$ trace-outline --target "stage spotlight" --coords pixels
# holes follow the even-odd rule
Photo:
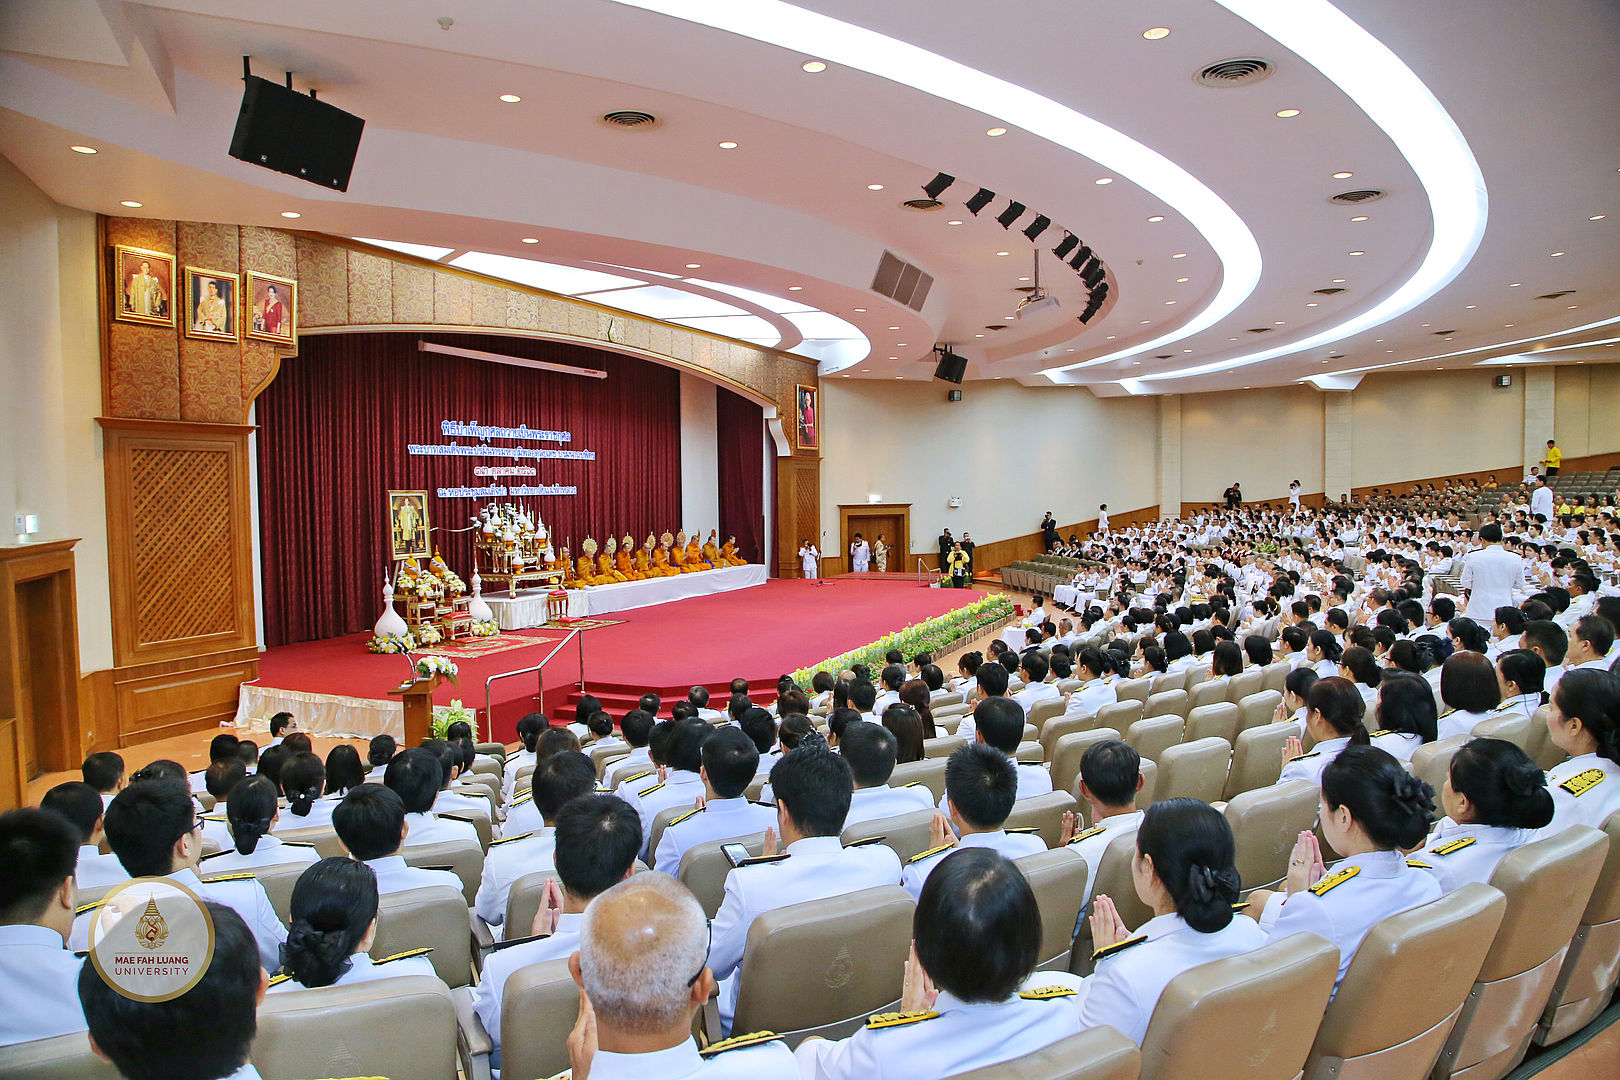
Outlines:
[[[1039,235],[1047,229],[1051,223],[1050,218],[1045,215],[1037,215],[1024,231],[1024,235],[1031,241],[1035,241]]]
[[[955,178],[942,172],[937,174],[933,181],[926,185],[923,189],[926,195],[931,199],[937,200],[944,191],[954,183]]]
[[[1087,245],[1082,245],[1070,261],[1068,262],[1072,269],[1080,271],[1087,261],[1092,258],[1092,249]]]
[[[1078,238],[1065,230],[1065,238],[1056,245],[1052,250],[1053,255],[1062,262],[1079,242]]]
[[[1081,278],[1089,288],[1096,288],[1103,279],[1106,273],[1105,269],[1099,264],[1094,263],[1081,272]]]
[[[1006,209],[997,217],[997,221],[1001,224],[1004,229],[1008,229],[1026,210],[1026,205],[1016,201],[1010,201]]]
[[[967,200],[965,205],[970,212],[976,216],[994,199],[995,194],[992,190],[981,187],[976,194]]]
[[[1108,281],[1104,280],[1091,287],[1090,294],[1092,301],[1099,303],[1106,298],[1109,291],[1109,285]]]
[[[1089,277],[1097,271],[1101,266],[1100,260],[1093,254],[1085,262],[1076,268],[1083,279],[1087,280],[1089,285]]]
[[[1096,313],[1099,306],[1088,305],[1082,312],[1079,317],[1079,321],[1083,324],[1087,324]]]

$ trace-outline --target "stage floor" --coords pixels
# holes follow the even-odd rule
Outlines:
[[[959,608],[986,594],[973,590],[923,588],[901,581],[842,577],[822,587],[807,581],[773,579],[761,586],[622,612],[623,621],[583,631],[586,690],[602,699],[608,710],[621,715],[647,690],[659,693],[668,704],[694,685],[704,685],[721,701],[732,678],[747,678],[759,700],[772,695],[779,675],[872,642],[888,633]],[[272,648],[260,656],[260,680],[245,686],[239,722],[252,718],[262,727],[277,701],[299,714],[302,725],[322,734],[381,731],[381,715],[398,716],[399,706],[385,695],[409,674],[403,656],[366,653],[366,634]],[[538,629],[503,633],[497,643],[508,648],[476,658],[456,657],[461,682],[440,686],[434,700],[442,706],[454,698],[479,711],[482,731],[486,679],[494,674],[533,666],[567,635],[565,630]],[[511,741],[517,718],[535,708],[536,683],[531,675],[495,682],[491,692],[496,739]],[[578,642],[571,642],[545,668],[545,710],[555,717],[579,692]]]

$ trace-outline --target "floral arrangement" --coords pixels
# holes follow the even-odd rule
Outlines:
[[[438,626],[432,623],[422,623],[415,632],[416,642],[419,647],[427,647],[439,644],[444,640],[442,632]]]
[[[500,631],[500,627],[495,619],[477,620],[471,622],[469,632],[474,637],[485,637],[496,636]]]
[[[447,737],[447,732],[452,724],[463,721],[473,726],[476,732],[476,717],[474,712],[464,707],[460,699],[452,699],[448,706],[436,706],[433,711],[433,718],[431,730],[434,738],[443,739]]]
[[[428,677],[439,676],[453,683],[458,682],[458,669],[456,664],[447,658],[440,656],[425,656],[417,660],[415,667],[417,674],[422,677]]]
[[[367,646],[368,651],[379,654],[395,654],[411,652],[416,646],[416,642],[408,630],[404,635],[395,635],[375,636],[368,641]]]
[[[962,639],[972,637],[1012,617],[1015,609],[1012,600],[1004,595],[983,598],[945,615],[896,631],[868,645],[794,672],[791,677],[802,687],[809,687],[814,674],[822,669],[837,673],[862,663],[875,668],[882,666],[885,654],[891,649],[898,649],[909,658],[920,652],[940,653]]]

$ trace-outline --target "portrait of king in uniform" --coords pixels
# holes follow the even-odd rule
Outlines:
[[[391,554],[393,559],[422,558],[428,555],[429,524],[426,491],[389,491],[389,512],[391,528]]]

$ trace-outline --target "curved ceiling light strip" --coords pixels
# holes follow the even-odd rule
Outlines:
[[[1190,377],[1237,368],[1325,345],[1379,325],[1416,307],[1450,283],[1474,256],[1485,230],[1488,202],[1484,178],[1467,142],[1443,106],[1399,57],[1327,0],[1215,0],[1309,63],[1337,86],[1387,134],[1414,171],[1428,197],[1433,224],[1430,248],[1416,271],[1389,296],[1369,310],[1299,341],[1200,365],[1135,377],[1138,383]],[[1083,367],[1117,358],[1109,355],[1073,367]]]
[[[1222,284],[1208,305],[1176,329],[1160,337],[1091,362],[1096,363],[1142,352],[1184,339],[1219,322],[1251,295],[1259,280],[1262,262],[1258,244],[1248,226],[1219,196],[1177,164],[1126,135],[1052,99],[901,40],[778,0],[611,0],[616,3],[688,21],[865,72],[996,118],[1098,163],[1132,181],[1183,215],[1206,239],[1222,263]]]
[[[1461,350],[1391,362],[1339,370],[1327,373],[1334,375],[1362,374],[1500,349],[1512,349],[1518,346],[1584,332],[1620,323],[1620,317],[1613,317],[1562,330]],[[1608,338],[1601,341],[1572,343],[1574,346],[1598,344],[1608,344]],[[1307,382],[1310,376],[1295,381]]]

